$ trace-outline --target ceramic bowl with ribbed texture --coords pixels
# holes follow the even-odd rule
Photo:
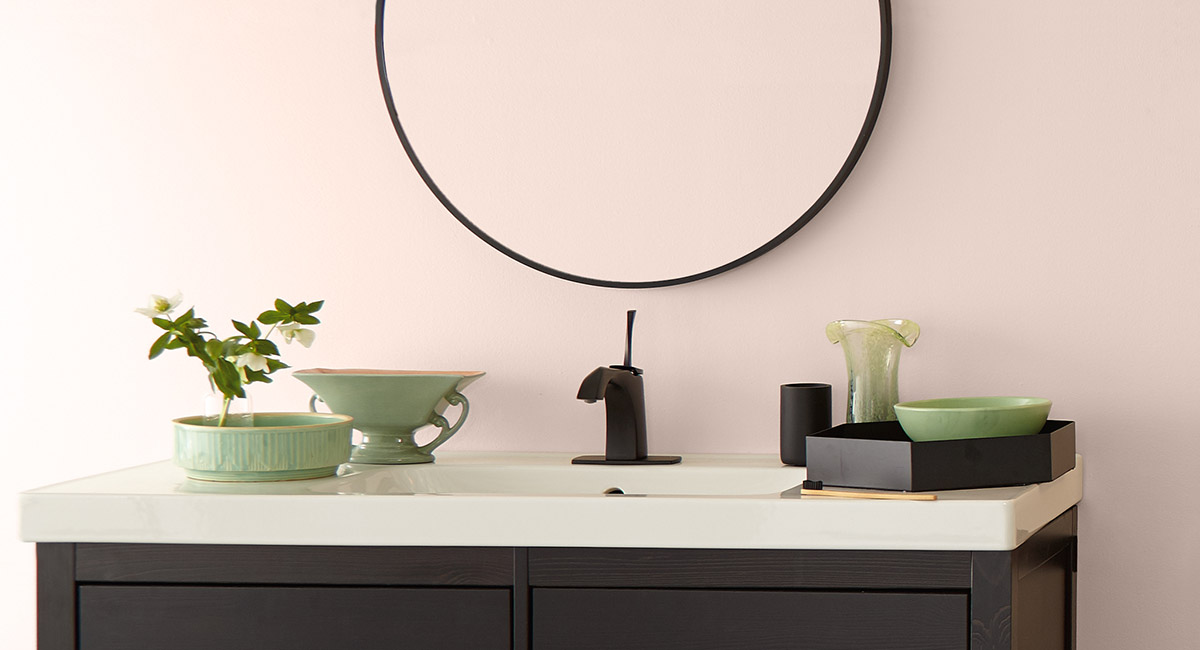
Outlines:
[[[253,426],[230,426],[220,427],[202,424],[203,416],[192,416],[174,420],[175,451],[174,462],[184,469],[189,478],[213,481],[272,481],[317,478],[335,474],[339,465],[348,461],[352,447],[351,440],[353,417],[337,414],[311,413],[255,413]]]

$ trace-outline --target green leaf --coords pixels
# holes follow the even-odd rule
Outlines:
[[[269,325],[281,322],[285,317],[285,315],[273,310],[268,310],[259,315],[257,320],[265,325]]]
[[[248,369],[246,371],[247,383],[272,383],[272,379],[266,376],[266,372]]]
[[[211,358],[217,358],[223,356],[224,343],[219,340],[214,339],[207,341],[204,345],[204,352]]]
[[[236,330],[241,333],[247,337],[252,339],[257,337],[252,334],[251,327],[243,323],[236,320],[231,321]]]
[[[219,390],[227,397],[246,397],[241,385],[241,376],[236,366],[232,363],[225,359],[221,358],[216,360],[215,367],[215,371],[212,375],[214,382]]]
[[[217,390],[227,397],[235,396],[236,392],[236,384],[231,384],[223,375],[219,370],[210,375]]]
[[[153,323],[162,329],[166,330],[170,330],[174,329],[175,325],[171,320],[164,318],[157,317],[152,319]]]
[[[191,308],[179,317],[175,319],[174,324],[178,326],[182,326],[188,321],[192,320],[194,317],[194,308]]]
[[[277,359],[268,358],[267,361],[268,369],[266,374],[272,373],[282,369],[290,367],[289,365]]]
[[[257,323],[252,321],[250,324],[250,332],[249,337],[252,339],[258,339],[261,335],[261,331]]]
[[[171,340],[172,334],[171,332],[167,332],[155,340],[150,349],[148,358],[153,359],[160,355],[167,347]]]
[[[183,346],[186,348],[189,356],[200,358],[206,365],[211,365],[211,359],[205,350],[205,341],[201,336],[190,330],[184,330],[177,333],[177,340],[182,341]]]
[[[269,340],[263,339],[259,339],[249,343],[249,347],[255,352],[262,356],[273,355],[277,356],[281,353],[275,343]]]
[[[314,302],[307,305],[306,313],[310,314],[314,312],[318,311],[323,307],[324,300],[320,300],[315,302]]]
[[[176,338],[170,340],[165,347],[170,350],[185,348],[185,344],[181,339]]]
[[[306,314],[297,314],[294,318],[295,322],[308,325],[315,325],[320,323],[319,319],[313,316]]]
[[[274,303],[275,307],[277,311],[289,314],[294,311],[294,308],[286,302],[281,299],[277,298]]]

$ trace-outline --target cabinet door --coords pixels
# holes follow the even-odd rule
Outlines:
[[[883,650],[965,650],[968,640],[968,599],[966,594],[930,593],[875,593],[638,589],[541,589],[533,590],[533,644],[534,650],[607,648],[636,649],[724,649]]]
[[[144,648],[248,650],[291,650],[341,648],[509,648],[511,643],[510,590],[504,589],[391,588],[156,586],[122,586],[86,585],[79,588],[79,637],[81,650],[98,650]]]

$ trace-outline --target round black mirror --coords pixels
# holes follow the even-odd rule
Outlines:
[[[420,176],[449,212],[486,243],[527,266],[564,279],[596,286],[642,288],[682,284],[730,270],[775,248],[811,220],[843,185],[866,145],[882,103],[890,61],[890,0],[519,0],[499,3],[487,0],[378,0],[376,11],[377,62],[386,103],[400,141]]]

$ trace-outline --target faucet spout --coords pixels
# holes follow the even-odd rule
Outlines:
[[[607,391],[611,383],[615,381],[619,387],[625,381],[623,375],[629,375],[630,372],[621,367],[610,366],[598,368],[585,377],[579,389],[577,398],[588,403],[605,400]],[[640,375],[640,371],[635,371],[633,375]]]
[[[620,367],[601,367],[588,374],[581,384],[577,397],[589,403],[604,400],[606,409],[606,452],[604,458],[608,461],[643,461],[647,456],[645,402],[643,380],[639,373]]]

